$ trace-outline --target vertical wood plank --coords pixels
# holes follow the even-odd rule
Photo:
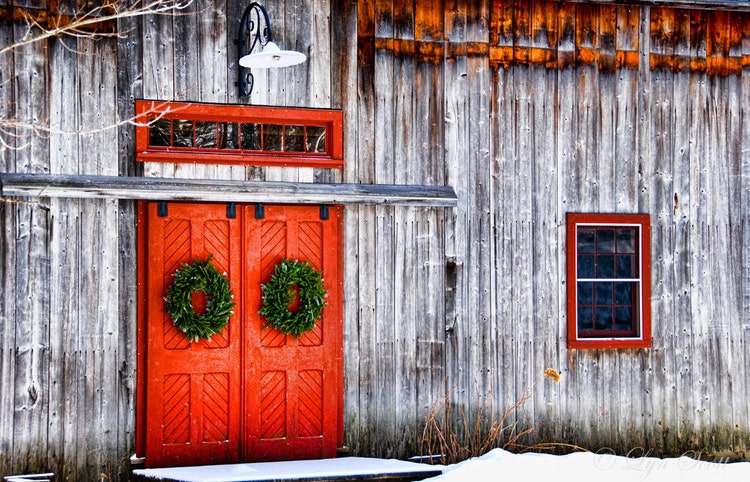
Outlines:
[[[671,310],[674,314],[674,321],[670,323],[665,320],[661,323],[674,333],[672,375],[682,384],[693,387],[697,382],[690,367],[691,347],[694,342],[692,330],[683,322],[692,318],[690,307],[690,265],[686,261],[682,253],[687,253],[689,249],[690,222],[688,217],[690,206],[690,151],[692,143],[690,137],[690,128],[691,120],[689,115],[690,77],[680,72],[673,76],[671,109],[672,122],[674,126],[672,145],[673,173],[672,178],[673,204],[671,210],[671,220],[672,242],[669,247],[673,271],[671,288],[674,293]],[[690,19],[689,12],[675,9],[674,20],[674,35],[673,50],[675,59],[689,59]],[[678,413],[692,413],[694,409],[692,396],[687,396],[683,393],[678,393],[676,399],[676,409]],[[682,430],[689,432],[694,427],[686,427]]]
[[[548,366],[560,371],[565,337],[565,322],[557,313],[564,312],[563,298],[564,271],[557,261],[563,257],[564,222],[558,182],[562,168],[556,155],[548,155],[558,152],[558,139],[547,134],[556,130],[559,121],[555,109],[558,87],[558,71],[536,65],[530,69],[533,77],[534,95],[531,107],[532,145],[533,164],[531,182],[537,187],[532,198],[531,225],[532,253],[531,299],[533,314],[530,319],[533,326],[532,344],[537,349],[529,351],[533,361],[527,384],[537,383]],[[535,397],[533,402],[535,418],[541,421],[540,426],[555,427],[560,405],[560,384],[542,382],[539,390],[541,394]],[[556,43],[557,21],[557,10],[545,2],[539,15],[544,21],[535,20],[535,24],[542,25],[532,39],[532,48],[536,51],[549,49],[550,41]],[[551,439],[559,439],[558,434],[550,434]]]
[[[377,383],[375,423],[367,446],[384,457],[395,457],[401,448],[397,443],[389,443],[379,447],[376,440],[404,440],[400,433],[402,428],[399,404],[402,390],[401,383],[405,372],[400,351],[402,341],[399,337],[401,324],[407,323],[397,304],[398,283],[397,268],[405,257],[397,237],[398,228],[395,210],[389,207],[377,207],[375,211],[377,216],[375,250],[375,299],[374,341],[375,351],[372,355],[378,360],[374,372]],[[373,111],[374,177],[376,183],[394,183],[397,176],[396,160],[397,154],[396,141],[399,122],[396,117],[396,82],[393,51],[383,47],[383,45],[393,46],[393,25],[394,7],[391,1],[377,1],[372,4],[374,43],[373,88],[374,102]]]
[[[57,316],[50,318],[50,350],[55,355],[50,358],[49,417],[49,444],[47,457],[56,464],[48,469],[65,477],[78,478],[75,465],[65,461],[72,455],[70,447],[75,446],[74,431],[66,430],[66,425],[75,418],[75,413],[67,412],[65,400],[76,396],[70,394],[77,381],[73,378],[66,377],[66,367],[70,359],[67,344],[77,336],[77,298],[71,296],[70,292],[77,292],[74,276],[66,271],[68,256],[75,257],[79,246],[77,239],[70,239],[68,234],[80,232],[76,221],[81,202],[75,200],[50,200],[54,222],[52,226],[55,241],[50,245],[50,302],[57,307]],[[65,102],[64,99],[79,98],[78,42],[55,40],[50,43],[51,96],[50,126],[54,133],[50,136],[50,169],[53,174],[76,174],[80,172],[79,160],[80,156],[77,132],[81,130],[81,106],[77,103]],[[71,317],[75,324],[71,325]]]
[[[396,168],[395,159],[398,150],[396,146],[398,132],[402,130],[397,128],[402,121],[396,118],[396,102],[403,100],[396,97],[397,93],[394,84],[394,60],[391,52],[384,49],[375,49],[374,69],[377,73],[374,83],[374,91],[375,101],[373,114],[378,121],[374,123],[373,127],[375,155],[374,162],[374,176],[377,183],[394,184],[397,177],[402,178],[396,173],[404,167]]]
[[[706,363],[705,351],[698,347],[706,347],[708,343],[709,329],[704,308],[707,287],[703,285],[700,274],[705,268],[704,254],[698,246],[706,246],[704,239],[707,219],[707,205],[705,181],[707,167],[704,163],[707,145],[704,107],[708,101],[705,86],[706,76],[705,68],[692,74],[689,87],[689,96],[692,101],[688,108],[691,121],[689,134],[691,143],[689,154],[689,191],[687,195],[690,203],[688,209],[689,220],[687,245],[685,252],[690,269],[689,278],[691,289],[689,293],[690,327],[692,333],[690,351],[694,354],[692,364],[693,377],[697,382],[690,395],[694,415],[693,422],[696,427],[704,426],[707,419],[706,401],[710,396],[709,389],[704,381],[711,377],[710,368]],[[691,12],[691,24],[689,49],[691,64],[705,65],[706,57],[706,34],[705,13]]]
[[[21,203],[14,206],[15,215],[12,223],[14,251],[22,254],[15,256],[14,278],[9,280],[16,297],[8,304],[15,308],[8,322],[14,329],[15,346],[9,376],[5,381],[13,385],[13,424],[9,432],[13,438],[11,471],[22,471],[44,464],[47,450],[46,429],[47,398],[49,353],[49,328],[48,293],[43,286],[49,278],[49,259],[47,252],[49,239],[48,210],[40,204]],[[15,75],[11,76],[16,105],[16,118],[21,124],[31,125],[49,117],[49,107],[46,103],[47,72],[43,44],[37,45],[18,46],[13,52]],[[22,129],[23,135],[16,138],[19,143],[15,149],[15,172],[49,173],[48,157],[49,141],[45,136],[34,136],[30,129]],[[25,34],[25,26],[15,22],[13,39],[21,39]]]
[[[619,69],[616,74],[616,97],[618,101],[615,105],[615,138],[616,168],[613,174],[616,186],[614,194],[614,207],[617,212],[638,212],[637,200],[638,194],[638,135],[639,113],[637,109],[638,89],[638,71],[629,67],[620,65]],[[615,47],[618,54],[637,52],[639,31],[638,27],[639,9],[632,6],[619,6],[616,12],[616,40]]]
[[[331,0],[331,43],[340,47],[331,51],[332,107],[344,110],[346,114],[346,126],[344,130],[344,155],[347,160],[347,168],[344,174],[346,179],[357,178],[351,175],[352,170],[356,171],[358,150],[357,143],[357,130],[351,128],[357,117],[358,54],[359,46],[356,34],[359,19],[357,13],[356,2],[345,0]],[[354,452],[358,447],[361,436],[361,420],[358,406],[360,398],[359,371],[359,361],[352,348],[357,346],[359,324],[357,318],[358,309],[356,280],[357,274],[357,249],[353,234],[357,229],[357,209],[351,208],[344,208],[343,225],[343,233],[347,241],[343,243],[344,309],[343,341],[344,345],[344,441]]]
[[[330,27],[330,0],[316,0],[313,4],[313,10],[312,14],[313,20],[310,44],[308,48],[311,76],[310,84],[308,88],[311,92],[310,107],[331,108],[332,96],[331,60],[333,56],[334,45],[331,40]]]
[[[396,453],[405,452],[412,446],[417,435],[415,425],[417,386],[416,352],[417,338],[417,326],[420,321],[416,301],[417,291],[419,287],[416,273],[417,265],[415,246],[416,237],[419,227],[414,207],[395,210],[394,243],[397,260],[395,264],[393,290],[392,294],[395,307],[394,332],[396,356],[394,373],[397,373],[395,385],[396,392],[393,402],[393,416],[396,422],[395,427],[397,431],[391,434],[381,434],[387,439],[391,439]]]
[[[119,379],[117,401],[117,423],[121,433],[117,440],[117,453],[134,455],[139,445],[135,438],[145,434],[137,425],[136,408],[139,404],[136,398],[137,358],[137,267],[133,257],[119,255],[118,260],[119,335],[117,348]],[[142,48],[143,28],[143,19],[122,19],[120,24],[127,34],[117,45],[118,104],[117,111],[119,120],[133,118],[135,98],[143,98],[142,71],[143,52]],[[120,200],[118,218],[118,249],[120,253],[137,253],[137,202]],[[143,175],[143,166],[135,162],[135,135],[133,126],[125,124],[118,127],[118,175],[129,176]],[[146,400],[143,393],[140,400]]]
[[[397,227],[394,207],[378,206],[375,210],[377,215],[375,255],[376,264],[375,277],[375,306],[376,318],[374,327],[376,344],[376,384],[375,407],[377,414],[375,418],[378,426],[378,435],[384,439],[396,437],[401,429],[395,414],[398,406],[399,383],[402,373],[397,365],[399,357],[397,333],[397,326],[408,322],[396,308],[396,267],[404,257],[396,238]],[[396,457],[397,447],[387,443],[385,447],[377,449],[383,457]],[[370,442],[374,446],[374,441]]]
[[[446,285],[445,298],[446,319],[445,362],[446,375],[445,382],[439,386],[445,391],[455,388],[457,393],[465,392],[470,383],[471,374],[464,368],[468,361],[468,348],[469,326],[466,320],[467,311],[462,307],[467,306],[468,282],[465,278],[466,270],[470,259],[467,246],[468,226],[470,217],[469,194],[473,189],[471,164],[467,160],[471,158],[471,150],[469,124],[470,116],[468,99],[469,93],[469,79],[474,77],[469,70],[468,56],[462,52],[457,52],[445,60],[445,119],[444,124],[445,164],[445,183],[453,187],[459,200],[457,208],[445,214],[450,219],[446,224],[445,242],[446,258],[446,276],[451,282]],[[446,37],[457,43],[467,37],[466,12],[460,4],[456,6],[446,20]]]
[[[740,100],[741,118],[741,157],[740,161],[741,191],[741,206],[746,207],[750,201],[750,62],[745,61],[750,58],[750,15],[746,15],[743,19],[742,26],[742,41],[741,46],[743,65],[740,80],[741,96]],[[737,361],[747,367],[750,361],[750,210],[746,209],[741,217],[741,232],[739,237],[742,251],[740,257],[742,269],[742,280],[741,319],[746,321],[741,324],[742,334],[739,345],[740,351],[745,355]],[[740,415],[738,421],[750,427],[750,409],[745,409],[744,417]],[[744,399],[750,399],[750,382],[744,379]]]

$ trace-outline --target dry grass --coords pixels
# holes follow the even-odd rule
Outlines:
[[[530,445],[522,443],[526,436],[532,433],[534,429],[530,424],[522,426],[516,421],[515,412],[532,397],[532,386],[526,388],[516,401],[506,408],[501,414],[494,409],[492,393],[477,397],[477,403],[468,414],[463,407],[458,407],[451,402],[454,389],[449,390],[444,397],[436,402],[427,415],[421,443],[421,456],[432,463],[453,464],[474,457],[480,456],[495,448],[501,448],[512,451],[545,450],[558,447],[565,444],[547,443]],[[548,378],[557,383],[561,379],[558,371],[548,368],[541,379]]]

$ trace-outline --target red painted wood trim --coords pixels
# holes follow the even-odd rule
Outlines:
[[[567,213],[566,218],[566,247],[567,347],[571,349],[625,349],[648,348],[652,347],[651,300],[651,237],[650,216],[646,214],[609,214]],[[577,325],[576,282],[576,225],[581,223],[616,224],[637,224],[641,226],[641,250],[640,255],[642,310],[642,332],[640,338],[584,339],[576,338]]]
[[[136,140],[136,161],[141,162],[160,162],[270,166],[327,168],[338,169],[343,168],[343,114],[341,110],[279,107],[171,102],[139,100],[135,102]],[[289,125],[326,126],[326,153],[305,153],[269,151],[256,152],[197,148],[151,147],[149,143],[149,121],[160,119]]]
[[[146,420],[145,416],[146,400],[145,388],[147,379],[146,366],[146,353],[147,341],[146,337],[147,299],[146,287],[147,265],[146,251],[147,242],[146,201],[139,201],[137,211],[137,311],[136,380],[135,409],[136,413],[135,440],[135,452],[138,457],[144,457],[146,444]]]

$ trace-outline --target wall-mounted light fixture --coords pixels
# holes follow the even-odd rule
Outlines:
[[[238,43],[239,63],[239,97],[248,96],[252,93],[254,81],[253,74],[246,69],[265,69],[292,66],[306,61],[306,56],[300,52],[288,50],[281,50],[273,40],[272,31],[268,13],[264,6],[257,2],[252,2],[245,10],[241,18]],[[254,53],[255,47],[259,47],[258,51]],[[244,48],[249,45],[248,50]]]

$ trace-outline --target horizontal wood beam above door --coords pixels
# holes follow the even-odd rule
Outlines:
[[[266,203],[323,204],[370,204],[438,207],[455,207],[457,203],[456,193],[451,186],[400,185],[388,184],[334,184],[227,180],[207,180],[134,177],[68,175],[49,175],[10,173],[1,173],[0,178],[0,191],[3,196],[33,197],[94,198],[110,198],[147,200]]]

